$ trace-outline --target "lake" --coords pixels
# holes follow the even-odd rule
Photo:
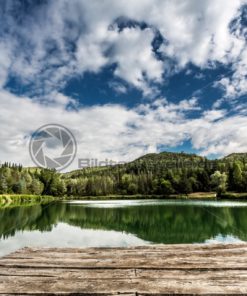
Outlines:
[[[247,202],[215,201],[181,201],[130,200],[126,201],[81,201],[59,202],[42,205],[13,207],[0,209],[0,257],[25,246],[42,247],[122,247],[155,244],[208,243],[236,243],[247,240]]]

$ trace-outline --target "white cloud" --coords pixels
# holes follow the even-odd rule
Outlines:
[[[12,161],[19,162],[25,165],[32,165],[28,150],[28,145],[31,133],[41,126],[48,123],[56,123],[64,125],[72,131],[76,138],[78,146],[77,158],[97,158],[101,160],[129,161],[149,152],[157,152],[160,145],[171,147],[181,144],[186,140],[191,140],[194,148],[199,150],[204,155],[215,153],[223,155],[233,152],[246,152],[247,140],[247,117],[238,115],[227,117],[224,110],[213,110],[205,112],[192,120],[187,112],[200,109],[195,100],[183,101],[178,104],[171,104],[164,99],[160,99],[151,103],[139,105],[132,110],[120,105],[108,105],[88,107],[81,107],[76,110],[66,110],[63,104],[64,98],[49,105],[40,103],[25,97],[17,97],[3,90],[0,94],[0,123],[1,127],[0,142],[5,144],[0,146],[1,161]],[[69,169],[78,167],[75,162]]]
[[[9,72],[9,69],[11,64],[11,60],[10,55],[11,55],[8,46],[9,45],[5,42],[1,42],[0,40],[0,86],[5,84],[7,80]]]
[[[247,73],[247,49],[244,49],[239,56],[236,62],[233,67],[234,68],[234,72],[231,78],[226,77],[222,78],[217,84],[217,86],[221,86],[225,91],[225,97],[229,99],[234,99],[238,97],[247,93],[247,85],[246,81]]]
[[[78,156],[83,157],[97,157],[122,160],[122,157],[130,159],[143,154],[150,142],[153,146],[151,139],[147,143],[143,142],[136,138],[135,129],[130,125],[139,121],[143,122],[143,118],[140,117],[137,112],[118,105],[95,106],[90,108],[82,108],[77,111],[66,111],[60,103],[55,105],[43,105],[27,98],[20,98],[3,91],[0,95],[1,112],[0,119],[2,131],[0,138],[1,143],[5,143],[0,148],[0,153],[2,160],[17,161],[26,165],[31,164],[28,152],[28,139],[32,132],[37,128],[52,121],[66,126],[71,129],[77,138],[78,146]],[[11,117],[11,125],[8,123]],[[139,138],[142,132],[140,131]]]
[[[119,94],[126,94],[128,90],[126,86],[120,83],[113,81],[112,81],[108,83],[109,87],[113,89]]]
[[[154,53],[152,49],[151,43],[154,38],[154,32],[150,29],[142,30],[138,28],[127,28],[117,34],[116,39],[114,43],[111,61],[117,63],[117,67],[114,73],[117,76],[123,79],[138,88],[143,90],[144,95],[151,95],[149,86],[149,82],[162,82],[162,77],[163,67],[162,62],[157,60]]]
[[[162,50],[165,55],[177,60],[181,68],[190,62],[200,67],[208,67],[213,63],[217,62],[228,63],[234,57],[238,56],[244,45],[244,41],[240,37],[230,33],[229,26],[230,22],[238,15],[238,10],[243,2],[239,0],[226,2],[225,0],[213,1],[209,0],[201,2],[195,1],[160,1],[158,5],[154,6],[148,17],[149,22],[159,29],[161,33],[168,41],[168,45],[163,45]]]
[[[217,84],[224,88],[227,97],[232,99],[247,93],[246,82],[247,66],[247,51],[244,36],[247,30],[241,27],[240,16],[240,8],[246,1],[207,0],[203,1],[191,0],[132,0],[127,5],[125,0],[90,0],[61,0],[45,2],[30,13],[22,14],[18,1],[4,4],[5,9],[0,16],[0,84],[3,88],[9,76],[14,74],[24,84],[34,84],[33,98],[18,97],[0,88],[0,124],[1,128],[0,141],[0,154],[3,161],[16,161],[27,165],[31,164],[28,152],[28,139],[32,131],[44,124],[55,122],[66,126],[74,132],[78,142],[78,157],[94,157],[102,159],[130,160],[148,152],[156,152],[160,145],[175,146],[186,140],[191,140],[194,147],[206,155],[213,153],[222,155],[232,152],[243,152],[246,148],[246,131],[247,121],[244,107],[237,111],[239,115],[228,116],[224,110],[209,110],[191,119],[189,113],[195,111],[200,112],[201,108],[195,98],[171,104],[164,99],[154,99],[151,103],[141,104],[132,110],[120,105],[110,105],[86,107],[79,107],[76,101],[60,93],[60,89],[69,79],[82,75],[87,71],[98,73],[106,66],[114,65],[114,74],[118,81],[124,80],[123,87],[116,83],[111,85],[116,91],[125,93],[127,89],[125,85],[129,84],[141,90],[144,95],[158,98],[158,93],[154,85],[163,84],[164,75],[171,75],[170,64],[175,64],[175,70],[179,71],[191,63],[202,69],[216,67],[217,63],[224,65],[232,65],[233,77],[225,77]],[[145,29],[135,26],[120,29],[115,22],[121,17],[146,24]],[[155,53],[152,44],[157,31],[167,41],[161,45],[158,53],[164,57],[162,62]],[[229,27],[234,18],[238,19],[232,31]],[[67,110],[68,105],[74,105],[74,110]],[[219,108],[222,98],[214,104]],[[19,18],[14,16],[18,10]]]
[[[224,118],[226,114],[226,111],[224,110],[211,110],[203,112],[204,118],[205,119],[209,121],[213,121]]]
[[[197,149],[202,149],[202,155],[216,154],[217,155],[226,155],[235,152],[246,152],[247,142],[247,117],[245,116],[235,115],[235,116],[224,118],[215,122],[209,122],[204,118],[203,120],[201,119],[194,123],[192,135],[192,142],[193,146]]]
[[[35,82],[39,88],[45,88],[46,92],[56,89],[64,85],[69,78],[76,75],[82,75],[86,71],[99,72],[104,66],[116,63],[115,75],[123,79],[143,91],[146,96],[152,92],[152,82],[162,82],[162,75],[165,70],[169,73],[169,63],[168,58],[175,62],[178,70],[191,63],[202,68],[213,67],[217,61],[226,65],[232,63],[236,73],[231,84],[235,91],[246,92],[244,72],[246,74],[246,54],[242,52],[246,46],[241,27],[239,8],[247,1],[243,0],[226,1],[222,0],[207,0],[203,1],[191,0],[187,1],[181,0],[133,0],[126,5],[126,1],[122,0],[91,1],[83,0],[59,0],[37,5],[39,9],[33,9],[31,13],[21,14],[20,4],[5,4],[6,8],[2,15],[2,41],[9,46],[6,55],[6,50],[0,46],[0,51],[7,57],[4,63],[0,60],[1,74],[0,81],[3,85],[6,80],[6,72],[15,74],[25,82]],[[144,22],[150,27],[142,30],[138,27],[127,28],[119,31],[115,23],[119,16],[139,22]],[[164,56],[164,62],[160,61],[153,52],[152,45],[155,29],[168,41],[158,49]],[[229,26],[234,18],[238,18],[234,32],[230,30]],[[20,14],[18,20],[13,16],[17,9]],[[21,25],[17,21],[21,19]],[[56,54],[50,55],[52,51]]]

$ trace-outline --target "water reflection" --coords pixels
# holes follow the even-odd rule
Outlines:
[[[54,241],[56,246],[74,246],[78,247],[91,246],[122,246],[152,243],[197,243],[210,242],[219,237],[226,238],[230,237],[234,240],[247,241],[247,207],[244,203],[222,204],[206,203],[171,202],[154,201],[129,202],[87,203],[56,203],[49,205],[38,205],[27,207],[6,208],[0,210],[0,255],[7,245],[12,245],[14,249],[18,244],[22,247],[34,243],[41,246],[54,246]],[[91,236],[91,241],[87,238]]]
[[[64,223],[60,223],[53,227],[52,231],[47,231],[41,232],[36,230],[31,232],[30,231],[16,232],[15,236],[11,237],[0,242],[0,256],[5,255],[26,246],[33,247],[102,247],[116,247],[120,246],[124,247],[133,246],[139,246],[149,244],[149,242],[144,241],[131,234],[123,233],[115,231],[94,230],[90,229],[81,229]]]

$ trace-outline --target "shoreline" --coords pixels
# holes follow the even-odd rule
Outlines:
[[[48,203],[54,201],[58,201],[59,199],[55,197],[51,196],[34,195],[24,194],[4,194],[0,195],[0,209],[2,208],[18,206],[23,206],[28,205],[28,206],[32,205],[43,204]]]
[[[79,200],[93,200],[97,201],[118,200],[149,200],[153,199],[160,200],[167,200],[171,199],[184,200],[213,200],[217,201],[226,200],[232,200],[236,201],[247,200],[247,193],[240,193],[228,192],[221,195],[221,197],[217,197],[215,192],[197,192],[186,195],[184,194],[173,194],[168,196],[162,195],[143,195],[139,194],[133,195],[118,195],[96,196],[67,196],[62,198],[58,197],[42,195],[14,194],[6,194],[0,195],[0,208],[10,207],[15,206],[22,206],[29,205],[43,204],[56,201]]]

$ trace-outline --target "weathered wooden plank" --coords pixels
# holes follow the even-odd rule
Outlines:
[[[120,251],[121,252],[130,253],[137,250],[144,251],[148,250],[150,252],[152,251],[157,252],[159,249],[163,252],[170,252],[170,251],[174,252],[174,250],[179,251],[187,251],[191,250],[195,251],[214,250],[219,250],[222,252],[229,250],[234,250],[247,249],[247,243],[240,243],[238,244],[224,244],[226,245],[218,244],[182,244],[176,245],[172,244],[162,245],[164,244],[156,245],[151,245],[153,244],[143,246],[129,247],[128,248],[122,247],[118,247],[108,248],[110,247],[90,248],[34,248],[36,247],[29,248],[27,247],[20,249],[12,254],[12,255],[24,253],[27,254],[31,252],[40,254],[43,253],[57,252],[58,250],[62,253],[90,253],[94,252],[97,253],[112,250],[116,252]]]
[[[2,267],[0,270],[0,283],[4,281],[8,278],[17,277],[38,277],[36,276],[44,277],[48,277],[57,278],[61,277],[75,279],[73,278],[81,279],[79,278],[86,279],[84,278],[93,279],[111,279],[115,278],[119,279],[124,278],[131,278],[136,277],[136,270],[132,269],[112,269],[107,270],[101,269],[79,269],[81,270],[73,269],[54,269],[30,268],[32,269],[26,268],[8,268]]]
[[[218,279],[226,280],[231,282],[238,279],[244,280],[247,279],[247,274],[245,270],[230,270],[225,273],[220,270],[173,270],[151,269],[138,269],[134,270],[130,269],[115,269],[111,270],[93,269],[78,270],[68,269],[43,269],[9,268],[2,268],[0,271],[0,282],[2,282],[9,278],[28,277],[43,277],[81,279],[114,279],[112,278],[120,279],[133,278],[140,279],[144,278],[169,279],[174,279],[178,278],[182,280],[207,280],[205,279],[214,280]]]
[[[95,248],[83,249],[30,249],[26,248],[0,259],[0,295],[20,294],[25,295],[38,295],[46,293],[50,295],[158,295],[168,295],[172,294],[183,295],[236,295],[241,294],[247,295],[247,243],[238,245],[175,245],[129,248],[99,249]]]
[[[115,258],[102,258],[82,259],[82,260],[71,258],[43,258],[43,257],[32,259],[4,259],[0,260],[0,267],[15,267],[38,268],[54,268],[87,269],[89,268],[116,269],[120,268],[123,269],[135,268],[172,269],[232,269],[247,270],[247,258],[243,257],[217,258],[217,256],[205,258],[195,257],[193,256],[185,258],[180,258],[179,255],[175,258],[159,257],[149,258],[145,256],[138,258],[121,258],[123,257]]]
[[[234,253],[242,252],[247,250],[247,243],[241,243],[239,244],[229,244],[223,245],[219,244],[207,245],[199,244],[165,245],[154,245],[134,247],[122,248],[59,248],[23,248],[5,257],[19,256],[23,255],[28,256],[32,255],[32,256],[50,253],[50,254],[54,254],[59,256],[59,254],[67,254],[69,255],[74,254],[72,256],[90,254],[88,255],[109,253],[111,249],[113,254],[121,253],[122,254],[132,254],[137,252],[135,251],[141,251],[138,253],[144,253],[146,252],[155,254],[159,252],[173,254],[178,251],[180,253],[188,253],[192,251],[195,253],[213,252],[221,254],[222,253]]]
[[[106,292],[108,293],[107,295],[114,293],[145,293],[149,295],[158,294],[158,293],[163,295],[175,293],[184,295],[189,293],[194,294],[216,294],[220,293],[224,295],[238,293],[247,293],[246,283],[246,279],[242,280],[238,280],[238,282],[226,280],[214,280],[208,281],[202,280],[186,280],[178,278],[176,279],[161,279],[145,278],[145,280],[141,279],[113,279],[109,280],[95,279],[73,279],[73,280],[65,278],[54,279],[35,277],[26,277],[22,278],[18,277],[12,277],[14,278],[7,279],[0,284],[0,294],[15,294],[13,293],[28,294],[32,295],[43,292],[61,295],[60,294],[72,293],[76,294],[81,293],[86,293],[89,295],[99,295]]]
[[[98,256],[103,258],[105,256],[109,256],[109,250],[95,251],[89,251],[85,250],[84,253],[74,252],[64,252],[62,249],[59,253],[55,250],[49,251],[45,251],[41,250],[40,252],[30,250],[24,253],[23,252],[11,254],[4,258],[23,258],[27,259],[29,258],[44,257],[53,256],[54,258],[61,257],[62,253],[64,257],[73,258],[83,258],[92,257],[92,255]],[[232,256],[236,255],[238,256],[247,252],[247,247],[245,248],[221,250],[220,249],[216,250],[212,249],[196,250],[191,249],[185,250],[175,250],[179,252],[179,256],[191,256],[192,251],[194,256],[196,255],[205,257],[215,255],[222,257],[223,256]],[[153,256],[168,255],[171,257],[175,257],[178,255],[172,250],[165,250],[160,249],[154,250],[147,250],[149,249],[142,250],[138,249],[134,250],[134,249],[126,251],[127,250],[114,250],[113,248],[111,256],[116,258],[119,254],[123,257],[143,256],[144,254],[147,256]]]
[[[211,246],[195,245],[183,245],[183,247],[175,245],[175,251],[173,246],[162,247],[158,245],[156,250],[153,246],[149,248],[129,248],[124,249],[120,248],[109,248],[107,249],[103,248],[95,249],[91,248],[87,249],[32,249],[26,248],[4,257],[1,259],[22,259],[27,260],[32,259],[45,260],[50,258],[57,259],[55,258],[82,259],[82,260],[96,258],[100,259],[115,258],[136,258],[145,257],[149,258],[162,257],[176,258],[179,256],[180,258],[205,257],[212,257],[217,256],[217,258],[226,257],[233,257],[232,258],[236,257],[240,258],[241,255],[245,255],[247,251],[247,247],[245,243],[238,245],[224,245],[224,247],[216,245]]]
[[[190,245],[185,247],[176,247],[176,251],[174,253],[174,247],[168,247],[166,248],[158,246],[156,250],[152,247],[148,248],[124,249],[115,248],[117,249],[83,249],[80,251],[77,249],[62,249],[57,252],[57,249],[25,249],[21,251],[17,252],[5,257],[5,259],[35,259],[35,258],[39,260],[43,258],[60,258],[79,259],[83,260],[89,258],[89,259],[94,257],[100,259],[104,259],[109,258],[109,253],[111,258],[119,258],[120,255],[122,259],[123,258],[143,258],[144,256],[150,258],[161,257],[178,258],[176,257],[182,258],[203,257],[212,257],[217,256],[217,258],[225,257],[229,258],[230,257],[235,260],[236,257],[240,258],[246,256],[240,256],[247,253],[247,245],[239,245],[235,246],[233,245],[219,248],[219,246],[215,247],[200,247],[192,245],[192,248]]]

